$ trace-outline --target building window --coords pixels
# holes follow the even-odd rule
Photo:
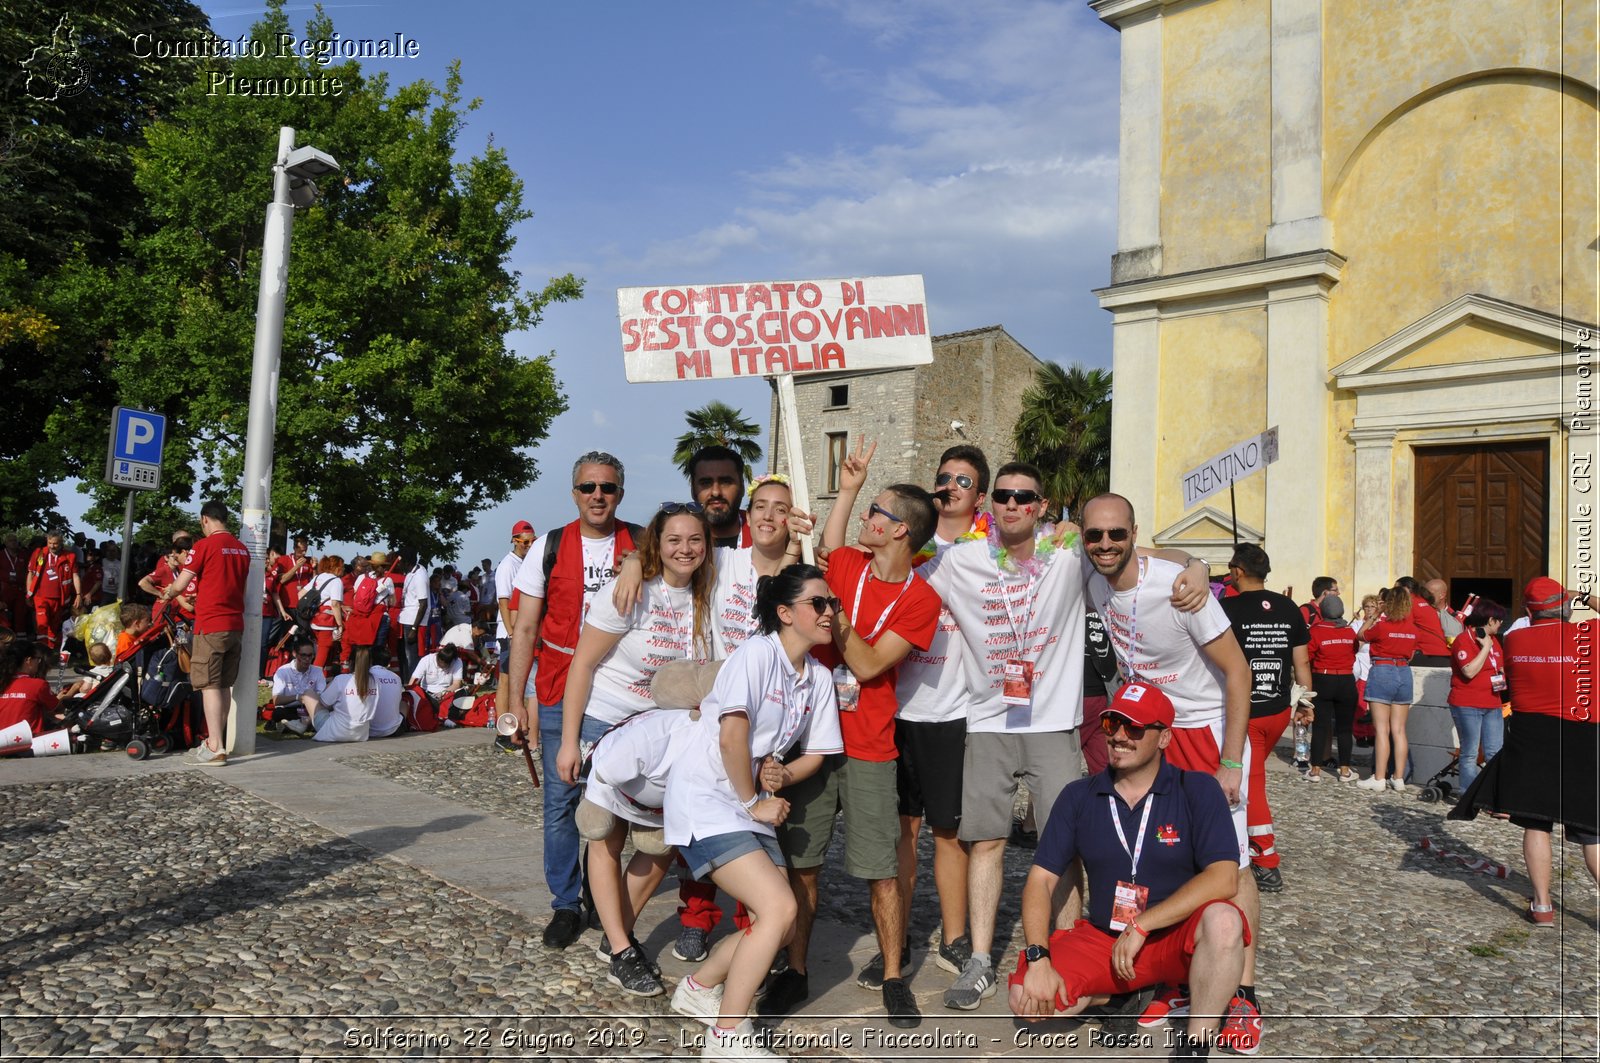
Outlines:
[[[846,441],[848,433],[841,432],[826,434],[827,452],[827,465],[826,494],[835,494],[839,493],[841,472],[847,453]]]
[[[848,406],[849,400],[849,384],[835,384],[828,387],[828,402],[827,409],[840,408]]]

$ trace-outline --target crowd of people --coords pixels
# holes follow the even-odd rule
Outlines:
[[[517,521],[506,557],[463,574],[411,563],[396,550],[312,560],[303,540],[270,561],[261,597],[264,645],[284,647],[265,715],[281,730],[335,741],[376,737],[402,729],[404,676],[436,705],[462,687],[464,663],[497,670],[499,707],[517,723],[502,748],[536,747],[543,767],[543,869],[553,908],[542,943],[565,950],[595,924],[608,980],[633,995],[666,992],[635,927],[644,903],[675,869],[682,903],[673,954],[698,966],[673,989],[672,1008],[707,1023],[706,1058],[777,1058],[751,1016],[784,1016],[809,998],[809,950],[829,844],[843,830],[843,874],[865,882],[878,950],[856,978],[901,1028],[922,1021],[906,976],[921,827],[929,827],[941,933],[929,957],[952,975],[943,1006],[970,1011],[998,991],[1001,958],[994,953],[1004,854],[1025,789],[1038,846],[1022,896],[1024,945],[1007,980],[1010,1010],[1024,1019],[1130,1009],[1145,1028],[1171,1022],[1179,1056],[1258,1052],[1264,1027],[1256,991],[1262,891],[1284,890],[1265,767],[1289,726],[1305,732],[1294,757],[1305,785],[1331,778],[1377,792],[1407,792],[1407,722],[1421,666],[1448,668],[1463,794],[1451,816],[1500,815],[1523,829],[1533,925],[1552,925],[1552,826],[1560,822],[1599,875],[1600,826],[1595,823],[1594,621],[1571,623],[1576,597],[1543,576],[1523,588],[1528,615],[1509,625],[1505,607],[1477,597],[1452,610],[1443,583],[1402,578],[1348,613],[1336,578],[1318,577],[1304,605],[1266,588],[1271,557],[1257,544],[1237,545],[1216,582],[1208,560],[1142,546],[1132,503],[1105,493],[1054,526],[1039,470],[1017,461],[993,471],[979,448],[952,446],[933,469],[932,488],[899,482],[861,500],[875,448],[860,443],[846,458],[814,565],[800,560],[814,528],[781,475],[750,479],[737,452],[709,446],[688,462],[688,499],[662,503],[643,527],[617,519],[626,479],[616,456],[592,450],[572,464],[573,520],[542,535]],[[214,502],[203,510],[198,544],[179,534],[140,586],[194,616],[194,677],[213,737],[194,754],[201,763],[224,763],[220,704],[236,673],[248,558]],[[45,630],[83,596],[85,571],[54,535],[24,567],[33,615]],[[36,690],[47,645],[19,638],[0,659],[0,728]],[[1353,753],[1360,727],[1370,727],[1374,770],[1360,780]],[[737,932],[713,940],[723,913],[718,891],[733,899]]]

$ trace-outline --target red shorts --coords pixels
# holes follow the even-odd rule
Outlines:
[[[1057,1010],[1070,1009],[1081,997],[1118,994],[1153,985],[1179,985],[1187,982],[1201,915],[1212,904],[1225,904],[1239,912],[1245,946],[1250,943],[1251,933],[1247,918],[1230,900],[1214,900],[1195,910],[1183,923],[1152,932],[1135,958],[1133,980],[1124,981],[1113,973],[1111,959],[1118,935],[1104,931],[1081,919],[1069,930],[1057,930],[1050,937],[1051,964],[1063,979],[1067,1000],[1056,1000]],[[1020,953],[1017,968],[1008,981],[1010,985],[1022,985],[1027,965]]]

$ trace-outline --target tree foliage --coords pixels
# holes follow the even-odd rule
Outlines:
[[[688,430],[677,438],[674,460],[687,477],[689,461],[697,451],[706,446],[721,445],[739,453],[748,469],[761,460],[764,450],[756,440],[761,430],[757,423],[746,418],[741,410],[719,400],[712,400],[702,407],[687,411],[685,415]]]
[[[366,76],[354,60],[326,66],[267,47],[265,57],[206,62],[243,80],[337,77],[341,94],[279,96],[208,94],[204,77],[190,83],[170,117],[151,125],[133,155],[135,184],[153,225],[131,235],[110,296],[118,326],[109,373],[120,402],[164,412],[169,418],[163,493],[174,506],[217,495],[236,503],[242,473],[263,228],[280,125],[339,160],[342,172],[321,181],[322,198],[296,216],[289,267],[271,503],[273,514],[315,540],[400,543],[431,557],[450,550],[481,509],[502,501],[538,475],[531,449],[566,405],[548,357],[520,358],[507,347],[508,334],[535,326],[551,303],[580,297],[583,284],[569,274],[531,292],[508,265],[514,226],[527,218],[520,181],[492,140],[480,154],[458,162],[455,145],[475,101],[462,101],[460,68],[451,66],[442,88],[421,80],[392,90],[385,75]],[[121,493],[97,486],[91,521],[105,528],[120,519]],[[265,43],[290,30],[279,2],[251,32]],[[69,441],[83,460],[105,445],[103,429]],[[329,38],[332,22],[319,9],[304,36]]]
[[[1057,511],[1062,507],[1077,516],[1087,500],[1109,489],[1111,406],[1111,374],[1107,371],[1047,362],[1037,367],[1034,381],[1023,394],[1023,407],[1012,432],[1018,457],[1039,467],[1045,478],[1044,489]]]
[[[170,112],[199,69],[191,60],[142,58],[129,42],[141,32],[157,33],[170,42],[196,38],[206,30],[205,14],[186,0],[98,0],[94,5],[64,5],[44,0],[11,0],[0,23],[0,391],[8,411],[0,427],[0,513],[13,520],[60,524],[53,484],[69,476],[98,475],[109,411],[117,400],[107,364],[117,323],[111,311],[111,271],[123,257],[130,234],[148,231],[150,220],[134,184],[132,151],[150,124]],[[100,424],[100,454],[62,444],[90,420]]]

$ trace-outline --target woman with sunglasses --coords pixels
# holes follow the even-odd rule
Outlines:
[[[798,563],[758,582],[755,609],[761,633],[745,642],[723,665],[710,696],[701,703],[701,719],[684,733],[672,757],[665,798],[665,842],[679,846],[696,877],[707,878],[746,907],[754,920],[746,933],[723,938],[700,967],[681,981],[672,999],[673,1010],[710,1024],[705,1057],[779,1058],[759,1044],[748,1016],[750,1005],[777,952],[791,935],[798,909],[774,830],[788,817],[789,804],[774,793],[817,772],[826,756],[842,752],[838,707],[830,670],[809,655],[811,648],[831,642],[839,604],[818,568]],[[803,755],[784,765],[784,756],[798,747]]]

